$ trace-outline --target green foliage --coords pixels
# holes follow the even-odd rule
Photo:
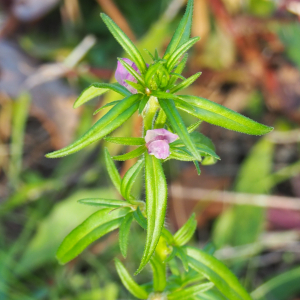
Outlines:
[[[146,200],[147,226],[147,234],[145,247],[144,252],[141,263],[136,273],[140,272],[143,269],[150,259],[155,249],[160,237],[162,228],[164,224],[165,215],[167,203],[167,188],[166,179],[162,167],[161,162],[156,158],[152,156],[145,152],[145,178]]]
[[[140,273],[149,262],[153,272],[153,280],[143,287],[137,284],[121,262],[117,258],[115,261],[116,269],[123,284],[132,295],[139,299],[167,299],[171,300],[198,299],[199,295],[208,298],[217,295],[215,299],[222,299],[223,295],[230,300],[250,300],[251,298],[228,268],[211,255],[211,249],[199,250],[185,245],[192,238],[197,226],[194,213],[190,218],[174,235],[164,227],[167,205],[167,183],[162,164],[169,159],[176,159],[182,161],[193,161],[199,175],[200,169],[198,162],[205,164],[215,163],[220,158],[215,152],[215,148],[211,140],[200,133],[195,131],[202,121],[247,134],[260,135],[270,132],[272,128],[258,123],[212,101],[199,97],[185,95],[179,96],[173,94],[191,85],[201,74],[200,72],[186,79],[181,75],[187,59],[186,52],[198,41],[198,37],[190,38],[193,9],[193,0],[189,0],[186,11],[162,59],[156,49],[154,56],[149,52],[153,62],[147,65],[138,49],[114,22],[102,12],[101,16],[108,29],[131,58],[139,71],[137,71],[122,59],[118,59],[125,71],[134,78],[131,82],[126,78],[122,79],[138,92],[133,95],[126,87],[116,83],[97,83],[84,90],[73,106],[77,107],[111,89],[126,98],[122,100],[111,100],[96,111],[112,106],[110,110],[97,121],[84,135],[72,144],[60,150],[47,154],[48,158],[56,158],[74,153],[103,138],[108,142],[121,145],[138,147],[124,154],[111,156],[106,148],[104,154],[107,170],[112,182],[124,200],[117,200],[101,196],[89,197],[79,200],[80,203],[102,208],[94,213],[68,234],[57,251],[57,257],[60,263],[66,263],[73,259],[92,243],[113,230],[119,228],[119,244],[122,255],[126,258],[131,224],[136,223],[146,231],[146,238],[143,255],[136,273]],[[143,119],[142,137],[106,137],[112,132],[125,123],[137,110]],[[114,160],[124,161],[142,156],[128,170],[122,179],[113,161]],[[134,184],[142,175],[143,169],[145,176],[145,202],[140,200],[140,196],[132,192]],[[187,128],[180,114],[180,109],[199,120]],[[159,155],[150,149],[151,146],[159,148],[163,143],[167,155]],[[147,130],[160,129],[149,133],[146,144],[145,138]],[[184,268],[177,266],[178,257]],[[173,275],[168,278],[167,266]],[[148,137],[154,134],[153,140],[149,142]],[[222,294],[215,293],[214,285]],[[163,129],[167,129],[177,134],[173,134]],[[178,79],[183,80],[176,85]],[[214,292],[208,293],[211,288]]]

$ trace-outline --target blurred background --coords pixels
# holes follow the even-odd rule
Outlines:
[[[93,116],[93,112],[102,105],[118,98],[109,93],[75,110],[71,107],[81,91],[92,83],[113,80],[117,57],[125,57],[122,49],[113,38],[99,17],[100,11],[108,14],[136,44],[150,63],[145,48],[163,53],[184,11],[185,0],[0,0],[0,300],[51,300],[102,300],[133,299],[122,286],[114,268],[113,257],[120,256],[117,231],[101,239],[69,264],[60,267],[55,258],[56,250],[65,236],[96,209],[76,203],[83,197],[119,197],[109,181],[103,158],[103,147],[107,146],[112,154],[121,154],[128,150],[102,141],[68,157],[53,160],[43,157],[46,153],[65,146],[85,132],[102,113]],[[200,126],[200,131],[212,139],[222,160],[213,165],[202,166],[202,175],[198,177],[193,164],[174,161],[165,164],[170,190],[167,225],[174,232],[185,222],[193,211],[197,213],[198,230],[191,244],[198,247],[215,244],[215,255],[231,268],[255,300],[300,300],[300,128],[300,0],[195,0],[194,19],[192,36],[201,36],[200,42],[190,51],[188,64],[183,75],[187,77],[199,71],[204,73],[185,93],[202,96],[275,128],[274,132],[264,137],[244,135],[204,123]],[[138,226],[133,226],[126,265],[132,273],[137,267],[142,254],[145,234]],[[140,136],[141,118],[136,115],[115,133],[116,136]],[[150,270],[144,270],[136,279],[140,284],[151,280]],[[133,162],[130,161],[116,164],[123,175]],[[195,121],[183,115],[187,125]]]

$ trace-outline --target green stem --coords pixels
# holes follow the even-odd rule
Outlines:
[[[159,107],[158,101],[156,97],[151,96],[148,102],[145,110],[144,121],[144,128],[145,132],[148,130],[152,129],[153,121],[155,115],[160,106]]]

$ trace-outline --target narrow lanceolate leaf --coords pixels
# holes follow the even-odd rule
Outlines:
[[[138,110],[140,115],[141,115],[149,99],[149,96],[144,95],[141,101],[140,100],[139,108]]]
[[[201,175],[201,170],[199,164],[199,162],[197,161],[193,161],[194,164],[196,168],[198,176],[199,175]]]
[[[191,153],[197,160],[201,161],[201,157],[196,148],[196,147],[192,141],[188,132],[180,115],[175,107],[173,100],[169,99],[159,99],[159,103],[161,107],[164,111],[171,125],[176,132],[184,143],[187,148]]]
[[[133,220],[133,213],[129,213],[124,218],[119,230],[119,244],[121,252],[124,258],[126,258],[127,254],[128,239],[130,230],[130,227]]]
[[[125,137],[105,137],[104,139],[109,142],[117,144],[126,145],[132,145],[134,146],[143,145],[145,144],[145,140],[144,138],[132,137],[131,138]]]
[[[198,121],[190,125],[187,129],[189,133],[191,133],[197,129],[202,122],[201,120]]]
[[[155,292],[163,292],[165,288],[167,283],[166,280],[166,265],[165,263],[160,261],[159,257],[158,257],[155,255],[153,255],[150,260],[150,264],[153,272],[153,288]]]
[[[56,256],[60,263],[64,264],[75,258],[77,256],[86,248],[92,243],[104,235],[112,231],[120,226],[122,222],[124,216],[128,214],[132,210],[127,207],[123,207],[118,209],[113,209],[109,208],[100,210],[93,214],[71,232],[64,240],[60,246],[57,252]]]
[[[109,90],[115,91],[125,97],[131,95],[131,93],[124,87],[118,83],[94,83],[91,85],[83,91],[79,97],[75,102],[73,106],[75,108],[79,107],[80,106],[88,101],[93,99],[94,98],[103,94]]]
[[[195,219],[195,213],[193,213],[186,223],[175,233],[174,238],[176,245],[181,246],[185,244],[191,238],[195,231],[197,226],[197,223]]]
[[[122,263],[117,259],[115,259],[115,263],[118,274],[123,284],[130,293],[134,296],[139,299],[147,299],[149,294],[145,291],[145,289],[140,286],[134,281],[132,277]]]
[[[186,11],[177,28],[167,48],[163,58],[168,59],[169,56],[180,46],[186,42],[187,42],[190,36],[192,23],[193,9],[193,0],[189,0],[188,4],[187,5]]]
[[[215,285],[212,283],[203,283],[202,284],[194,285],[184,289],[175,291],[168,294],[168,300],[186,300],[191,299],[197,295],[198,295],[212,288]]]
[[[105,161],[107,170],[110,178],[114,186],[115,186],[119,193],[122,193],[120,192],[121,186],[121,178],[119,173],[106,147],[105,149]]]
[[[146,243],[141,263],[136,273],[140,272],[149,261],[154,251],[159,240],[164,222],[166,210],[167,200],[167,186],[165,177],[162,166],[160,160],[146,152],[145,155],[145,178],[146,200],[147,222],[147,232]]]
[[[117,101],[113,101],[102,106],[96,110],[93,114],[94,115],[95,115],[102,110],[108,107],[113,106],[119,103],[121,100],[115,100]]]
[[[180,96],[179,97],[190,104],[193,105],[194,109],[193,111],[185,108],[179,103],[175,103],[177,107],[197,117],[202,120],[212,124],[226,128],[232,130],[244,133],[255,135],[262,135],[267,133],[273,130],[273,128],[259,123],[252,120],[238,113],[223,106],[213,102],[204,98],[193,96]]]
[[[125,199],[127,199],[129,202],[131,199],[131,193],[132,187],[139,174],[142,169],[144,165],[144,159],[141,159],[132,166],[126,173],[123,178],[121,182],[121,193]]]
[[[180,75],[185,67],[188,58],[188,54],[186,53],[183,57],[181,61],[178,64],[174,70],[174,73]],[[174,75],[172,75],[169,82],[169,87],[172,88],[177,80],[178,76]],[[185,80],[184,76],[183,79],[184,80]]]
[[[82,137],[72,144],[60,150],[47,154],[46,157],[53,158],[62,157],[76,152],[96,141],[99,140],[120,126],[133,115],[133,114],[137,109],[139,104],[138,101],[140,97],[139,95],[132,95],[125,98],[112,109],[108,112],[91,127]]]
[[[199,37],[195,37],[186,42],[173,52],[168,59],[166,65],[167,70],[170,72],[172,71],[178,61],[180,57],[194,45],[199,39]]]
[[[120,44],[123,48],[130,56],[133,61],[137,66],[141,73],[145,73],[146,71],[146,65],[144,60],[142,56],[136,47],[121,29],[116,25],[114,21],[105,14],[101,12],[101,17],[111,33]]]
[[[251,297],[249,295],[239,282],[235,275],[221,262],[212,256],[196,248],[190,247],[186,247],[186,254],[187,252],[190,267],[201,274],[202,274],[212,282],[213,282],[220,291],[225,296],[230,300],[251,300]]]
[[[143,145],[134,150],[122,155],[114,156],[113,158],[114,160],[123,161],[138,157],[144,153],[147,149],[146,146]]]
[[[139,73],[135,71],[127,62],[120,58],[118,58],[118,60],[132,76],[141,84],[144,85],[144,80]]]
[[[195,74],[181,82],[177,85],[170,89],[170,93],[175,93],[185,88],[186,88],[192,84],[202,73],[203,72],[199,72]]]
[[[176,255],[181,261],[186,272],[188,272],[189,268],[189,263],[188,258],[184,250],[180,247],[176,247],[177,250]]]
[[[97,206],[103,208],[110,208],[108,207],[114,208],[130,206],[130,203],[127,202],[122,200],[107,199],[99,198],[86,198],[88,199],[84,199],[78,200],[79,203],[93,206]]]

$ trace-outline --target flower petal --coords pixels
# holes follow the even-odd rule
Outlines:
[[[115,77],[119,84],[120,84],[128,89],[131,93],[136,94],[137,92],[137,90],[130,86],[125,80],[128,80],[136,83],[137,81],[126,69],[118,60],[117,68],[115,73]],[[127,58],[122,58],[123,62],[124,61],[132,67],[133,69],[139,73],[140,73],[137,67],[134,62]]]
[[[162,140],[158,140],[152,142],[147,145],[149,155],[154,155],[154,156],[159,159],[163,159],[167,158],[170,154],[169,145],[166,141]]]
[[[164,140],[170,143],[178,139],[178,135],[174,134],[169,131],[165,129],[161,128],[161,129],[148,130],[146,134],[145,139],[146,143],[147,143],[158,140]]]

